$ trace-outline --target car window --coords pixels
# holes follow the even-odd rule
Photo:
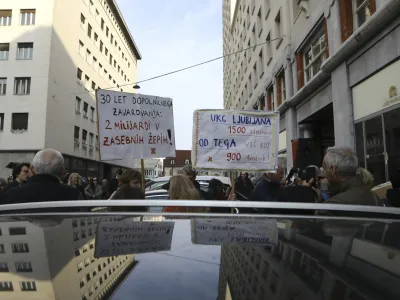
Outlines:
[[[152,182],[152,184],[146,187],[146,190],[154,190],[161,189],[162,186],[168,182],[169,181],[159,181],[155,182]]]

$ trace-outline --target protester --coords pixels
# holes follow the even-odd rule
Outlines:
[[[60,177],[63,173],[64,158],[59,151],[52,149],[45,149],[36,153],[32,161],[32,165],[35,175],[33,175],[27,183],[18,187],[9,190],[4,196],[3,203],[8,204],[31,202],[60,201],[65,200],[81,200],[83,198],[79,190],[71,186],[60,183]]]
[[[107,179],[103,179],[101,184],[102,190],[102,199],[109,199],[110,194],[109,193],[109,185]]]
[[[192,180],[190,180],[188,176],[181,175],[171,176],[169,183],[169,200],[200,200],[200,193],[195,187]],[[209,210],[205,208],[187,207],[168,207],[163,210],[166,212],[204,212]]]
[[[363,183],[371,189],[376,185],[374,183],[375,179],[374,177],[367,169],[363,168],[359,167],[361,168],[358,168],[357,173],[360,177]]]
[[[210,180],[208,188],[207,193],[208,198],[205,200],[215,200],[222,201],[226,200],[225,194],[224,191],[224,186],[222,182],[219,180],[214,178]],[[230,208],[218,207],[210,207],[210,211],[214,213],[228,213],[232,210]]]
[[[244,172],[242,172],[240,176],[236,179],[235,184],[235,192],[237,196],[238,200],[248,200],[254,188],[254,186],[248,176],[248,173]]]
[[[145,196],[143,192],[140,188],[133,188],[130,186],[125,184],[125,185],[120,186],[115,193],[113,199],[111,200],[141,200],[145,199]],[[122,206],[124,207],[117,206],[119,207],[114,207],[110,208],[111,211],[138,212],[145,212],[148,210],[147,207],[141,206]]]
[[[129,170],[125,170],[119,177],[118,175],[119,183],[119,187],[120,187],[124,185],[128,185],[133,188],[141,188],[141,173],[137,171],[132,169],[127,169]],[[110,199],[114,199],[113,198],[115,192],[111,195]]]
[[[323,160],[323,166],[329,185],[330,198],[325,202],[328,203],[347,204],[366,205],[378,205],[379,203],[378,198],[362,180],[357,173],[358,167],[358,160],[356,155],[351,148],[343,147],[336,147],[328,150]]]
[[[390,172],[389,176],[392,187],[392,188],[387,190],[386,195],[386,200],[389,205],[395,207],[400,207],[400,169],[395,168]]]
[[[196,180],[197,174],[198,173],[194,170],[193,170],[192,166],[188,165],[186,166],[185,166],[180,169],[181,174],[186,176],[187,177],[188,177],[200,194],[200,199],[204,200],[207,199],[207,195],[205,191],[201,190],[199,182]]]
[[[116,171],[115,176],[115,177],[110,180],[109,187],[109,194],[112,195],[117,189],[119,185],[119,178],[122,174],[123,173],[121,169],[120,169]]]
[[[82,181],[82,177],[77,173],[73,173],[69,176],[67,184],[70,186],[77,188],[80,192],[84,198],[85,199],[86,199],[85,194],[85,189],[83,186]]]
[[[16,166],[13,170],[12,177],[13,177],[13,181],[7,185],[3,192],[6,193],[10,190],[15,187],[17,187],[26,183],[29,177],[29,170],[31,166],[29,163],[21,163]]]
[[[251,194],[249,200],[252,201],[269,202],[274,201],[278,201],[279,192],[281,188],[281,179],[283,178],[284,172],[282,168],[278,167],[276,171],[264,174]]]
[[[7,182],[4,178],[0,178],[0,202],[1,204],[2,194],[3,196],[3,191],[6,187],[7,186]]]
[[[92,178],[89,183],[89,185],[85,188],[84,192],[85,192],[86,199],[90,200],[101,199],[101,197],[103,193],[102,188],[100,184],[98,184],[98,179],[96,178]]]

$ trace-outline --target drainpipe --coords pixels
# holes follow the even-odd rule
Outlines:
[[[400,0],[392,0],[387,2],[378,10],[374,13],[368,21],[361,26],[340,46],[338,50],[334,53],[322,64],[321,69],[318,74],[314,77],[290,99],[289,99],[282,105],[279,108],[280,113],[284,113],[289,108],[297,105],[313,92],[323,83],[331,77],[331,72],[362,47],[381,30],[400,14]]]

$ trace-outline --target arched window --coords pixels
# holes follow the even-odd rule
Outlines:
[[[185,165],[191,164],[190,163],[190,162],[187,158],[184,163],[185,163]]]

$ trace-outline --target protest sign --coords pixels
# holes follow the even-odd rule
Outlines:
[[[266,171],[276,169],[278,160],[279,134],[279,113],[269,112],[247,111],[217,110],[198,110],[194,112],[194,125],[193,134],[192,157],[193,167],[201,169],[236,170]]]
[[[155,158],[171,156],[175,156],[175,147],[174,128],[172,99],[146,95],[119,92],[99,89],[96,92],[98,119],[100,150],[100,160],[116,160],[146,158]]]
[[[261,219],[253,219],[234,218],[230,219],[192,219],[191,223],[192,243],[196,244],[211,245],[241,244],[252,245],[276,245],[278,242],[278,230],[277,221],[274,219],[269,220]]]
[[[99,224],[96,236],[95,253],[95,258],[102,257],[152,252],[171,250],[171,245],[174,226],[174,222],[149,222],[127,221],[121,221],[119,222],[102,222]]]

